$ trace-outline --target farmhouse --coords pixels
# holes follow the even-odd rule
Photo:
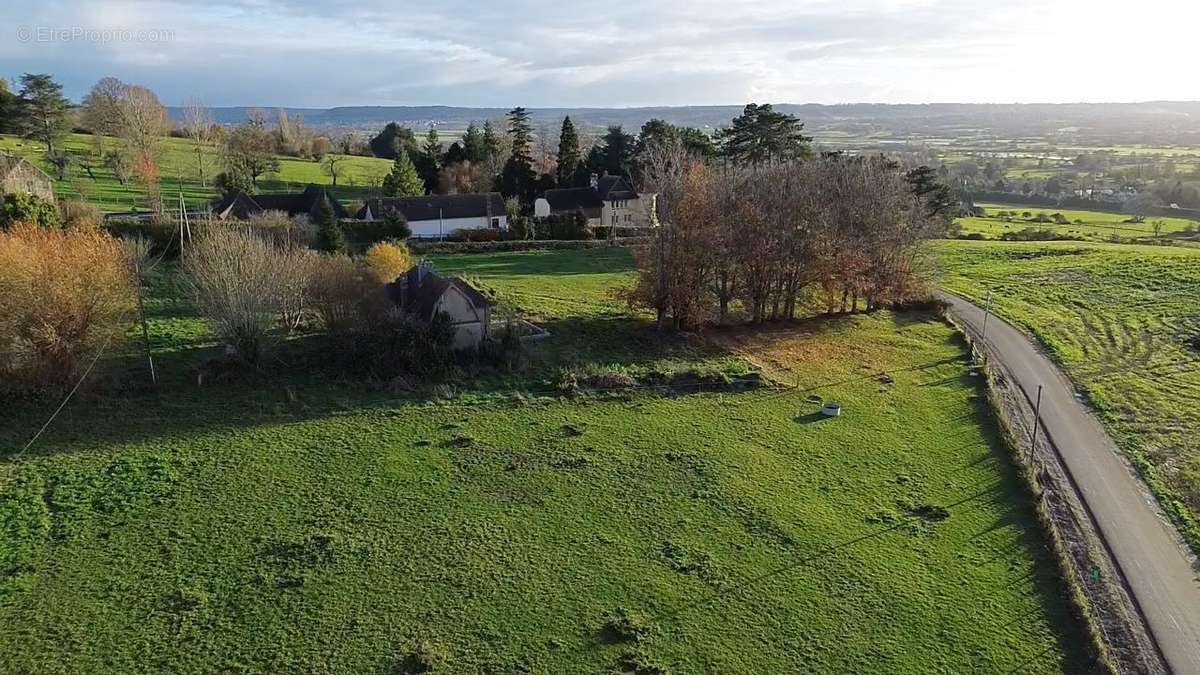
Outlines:
[[[54,201],[53,185],[49,176],[44,172],[26,160],[12,155],[0,155],[0,195],[9,194],[27,194],[49,201]]]
[[[389,295],[406,313],[420,321],[430,322],[438,313],[447,313],[456,331],[454,345],[455,350],[479,349],[490,336],[491,308],[495,303],[459,277],[444,278],[434,273],[428,263],[422,262],[408,271],[387,287]]]
[[[508,224],[502,196],[497,191],[484,194],[460,194],[374,199],[368,200],[356,216],[359,220],[372,221],[385,219],[391,214],[403,214],[414,238],[444,238],[458,230],[479,229],[507,230]]]
[[[546,191],[534,204],[534,217],[544,217],[582,212],[591,226],[628,227],[644,227],[650,225],[642,196],[637,193],[625,178],[618,176],[608,176],[598,177],[592,174],[589,187],[554,189]]]
[[[270,211],[281,211],[292,217],[305,216],[311,219],[315,218],[322,202],[328,203],[336,219],[349,219],[349,214],[343,206],[327,192],[326,188],[316,185],[309,185],[302,193],[266,194],[252,196],[240,191],[228,194],[211,205],[213,216],[221,220],[243,220]]]

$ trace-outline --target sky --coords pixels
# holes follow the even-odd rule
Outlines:
[[[627,0],[611,3],[529,0],[352,0],[4,0],[0,14],[0,75],[12,79],[24,72],[51,72],[75,101],[104,75],[151,87],[168,106],[196,96],[209,106],[445,105],[491,107],[614,107],[759,103],[1094,102],[1200,99],[1200,78],[1194,74],[1200,3],[1193,0],[904,0]]]

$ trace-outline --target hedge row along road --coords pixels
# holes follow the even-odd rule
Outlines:
[[[1039,385],[1043,386],[1041,409],[1042,430],[1058,450],[1129,586],[1170,668],[1177,673],[1200,673],[1200,570],[1171,525],[1158,512],[1136,477],[1118,455],[1118,448],[1099,422],[1076,397],[1070,381],[1026,335],[993,315],[988,320],[986,341],[1030,401],[1036,398]],[[944,293],[951,316],[978,336],[984,320],[984,310],[955,295]]]

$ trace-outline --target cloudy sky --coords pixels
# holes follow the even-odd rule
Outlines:
[[[51,72],[77,100],[98,78],[109,75],[153,88],[169,106],[198,95],[209,105],[324,107],[340,105],[605,106],[736,104],[747,102],[1024,102],[1200,100],[1200,78],[1194,73],[1200,6],[1195,0],[877,0],[671,0],[609,3],[529,0],[203,0],[5,0],[0,8],[0,75],[12,78],[23,72]]]

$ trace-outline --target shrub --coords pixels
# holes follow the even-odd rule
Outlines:
[[[258,233],[267,237],[277,245],[283,247],[310,247],[315,243],[317,234],[316,226],[306,218],[292,218],[282,211],[270,210],[250,217],[246,223]]]
[[[450,241],[461,242],[489,242],[499,240],[500,230],[489,228],[463,228],[455,231],[450,237]]]
[[[365,271],[368,277],[382,284],[393,282],[412,266],[411,257],[407,248],[401,243],[381,242],[373,245],[367,250],[363,260]]]
[[[344,254],[319,256],[313,266],[308,282],[307,294],[312,308],[316,313],[324,329],[333,335],[346,335],[361,329],[364,319],[364,298],[376,284],[369,283],[352,260]]]
[[[335,215],[327,202],[321,202],[316,218],[316,248],[326,252],[337,253],[345,250],[345,238]]]
[[[61,220],[64,227],[71,228],[96,228],[100,226],[102,219],[99,209],[86,201],[76,200],[68,200],[61,203],[60,210]]]
[[[406,220],[400,215],[396,217],[389,217],[379,221],[350,221],[342,223],[342,228],[348,239],[356,244],[365,246],[382,241],[395,240],[407,240],[411,235],[411,231]]]
[[[151,253],[173,258],[178,256],[180,251],[178,232],[178,224],[166,221],[151,221],[136,219],[114,219],[103,222],[103,229],[116,237],[123,239],[129,237],[141,238],[147,240],[150,244]]]
[[[210,324],[215,334],[244,361],[251,364],[258,364],[264,355],[272,329],[284,314],[285,299],[301,281],[296,277],[308,273],[288,266],[288,256],[278,248],[246,229],[215,226],[206,230],[187,247],[183,256],[184,277],[197,308]]]
[[[0,203],[0,230],[5,230],[21,222],[28,222],[42,228],[52,228],[59,227],[61,223],[58,210],[53,203],[35,196],[22,193],[12,193],[4,195]]]
[[[42,230],[31,223],[21,223],[0,234],[0,374],[0,380],[49,387],[61,386],[77,379],[81,357],[123,337],[120,327],[134,305],[135,298],[130,269],[120,242],[96,229],[62,230]]]
[[[535,221],[536,239],[562,240],[585,240],[593,238],[593,234],[587,223],[587,219],[583,213],[578,212],[569,214],[548,216]]]

